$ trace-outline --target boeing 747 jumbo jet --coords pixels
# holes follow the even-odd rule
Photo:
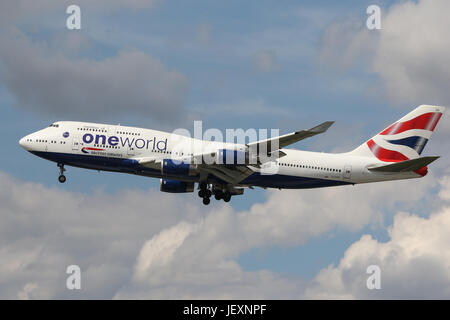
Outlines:
[[[48,127],[24,137],[19,142],[24,149],[37,156],[57,163],[60,171],[59,182],[66,182],[65,165],[96,170],[128,173],[149,177],[160,178],[160,190],[164,192],[179,193],[194,192],[195,183],[198,183],[198,195],[202,198],[205,205],[209,204],[212,194],[218,200],[230,201],[232,196],[243,194],[245,187],[292,189],[314,188],[404,179],[419,178],[427,175],[427,165],[436,160],[438,156],[419,157],[446,108],[437,106],[421,105],[352,151],[344,153],[323,153],[302,151],[284,148],[289,145],[309,137],[325,132],[334,122],[325,122],[313,128],[246,144],[237,144],[200,140],[180,135],[153,130],[115,125],[66,121],[55,122]]]

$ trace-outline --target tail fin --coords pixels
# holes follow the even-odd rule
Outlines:
[[[426,105],[421,105],[358,147],[350,153],[362,156],[375,157],[382,161],[389,162],[395,162],[418,158],[432,134],[446,107]]]

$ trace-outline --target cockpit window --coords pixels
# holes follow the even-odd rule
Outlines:
[[[57,128],[60,126],[57,124],[52,124],[48,127],[53,127]]]

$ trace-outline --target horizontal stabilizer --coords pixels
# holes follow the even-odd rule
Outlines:
[[[369,167],[368,170],[376,172],[406,172],[415,171],[420,169],[426,166],[439,158],[439,156],[427,156],[425,157],[417,158],[415,159],[398,162],[391,164],[380,166]]]

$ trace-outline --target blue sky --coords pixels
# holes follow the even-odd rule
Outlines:
[[[363,30],[367,16],[366,9],[369,4],[380,4],[383,14],[402,1],[285,1],[281,4],[275,1],[141,1],[128,5],[116,0],[113,4],[81,2],[82,29],[70,31],[65,28],[66,4],[57,2],[36,10],[35,14],[11,7],[11,20],[7,21],[0,35],[13,46],[17,44],[11,35],[18,31],[25,40],[23,46],[37,61],[61,63],[61,70],[67,70],[71,64],[83,66],[84,61],[94,67],[110,59],[120,59],[121,53],[140,52],[149,60],[149,65],[161,64],[164,74],[175,72],[179,77],[176,87],[167,89],[177,99],[159,105],[145,94],[145,81],[157,81],[158,75],[147,74],[136,80],[138,88],[134,88],[133,74],[110,73],[105,79],[123,82],[125,98],[134,96],[129,106],[114,105],[101,111],[94,104],[78,109],[70,103],[77,93],[61,96],[54,106],[29,103],[23,89],[13,85],[11,78],[17,77],[24,86],[29,84],[23,76],[34,71],[20,70],[0,52],[0,107],[3,123],[0,129],[4,144],[0,165],[2,171],[21,181],[41,184],[46,188],[88,195],[103,192],[107,195],[119,195],[128,190],[158,192],[159,180],[140,177],[68,168],[68,183],[61,185],[57,182],[57,165],[27,154],[17,143],[20,138],[57,120],[95,121],[167,130],[183,127],[192,130],[194,120],[203,120],[203,128],[277,128],[283,133],[311,127],[323,121],[337,121],[327,133],[296,144],[294,148],[326,152],[350,150],[424,101],[393,99],[385,85],[386,76],[372,67],[374,52],[364,52],[351,56],[351,63],[347,65],[339,57],[339,45],[336,49],[336,60],[323,58],[329,41],[325,34],[332,27],[350,21],[356,26],[353,30]],[[326,233],[313,236],[306,241],[257,246],[241,252],[236,261],[246,271],[264,270],[312,280],[320,270],[333,263],[337,265],[348,247],[368,233],[381,242],[389,240],[386,227],[392,224],[395,212],[409,210],[408,202],[402,201],[379,209],[384,214],[382,223],[370,223],[354,229],[333,227]],[[271,193],[263,190],[246,190],[244,197],[234,198],[230,205],[235,212],[250,210],[254,205],[266,202]],[[103,91],[97,91],[99,98],[88,102],[111,103],[103,96],[112,95],[106,84]],[[196,205],[200,200],[194,195],[180,195],[179,199],[189,205]],[[369,43],[378,41],[380,30],[365,32]],[[425,152],[438,153],[443,148],[431,140]],[[46,101],[53,88],[47,87],[48,92],[35,92],[38,101]],[[415,213],[428,217],[427,207],[418,205]],[[445,173],[447,166],[441,163],[436,169],[436,177]],[[147,111],[134,107],[133,102],[150,105]],[[434,197],[440,190],[430,189],[428,197]],[[346,37],[342,37],[342,48],[348,47]],[[76,87],[72,90],[83,96],[83,90]],[[431,103],[447,102],[443,99]],[[43,70],[42,81],[47,76]]]
[[[317,59],[322,33],[331,22],[350,17],[365,18],[365,4],[359,1],[357,5],[352,1],[339,4],[329,1],[286,2],[282,7],[271,1],[257,2],[219,2],[195,1],[181,4],[168,1],[162,1],[152,8],[140,10],[115,10],[104,14],[97,8],[91,13],[89,6],[82,7],[82,31],[68,31],[64,27],[66,15],[56,14],[57,7],[40,21],[34,16],[32,26],[25,25],[21,30],[30,37],[30,41],[54,44],[55,38],[68,37],[73,33],[78,33],[89,42],[87,49],[75,47],[72,53],[57,47],[53,49],[78,58],[100,60],[114,56],[125,48],[134,48],[150,54],[165,63],[169,69],[176,69],[189,79],[189,92],[183,104],[186,112],[185,119],[181,124],[192,131],[193,120],[203,120],[205,128],[279,128],[282,133],[309,127],[325,120],[335,120],[337,129],[360,123],[360,138],[350,141],[358,143],[383,126],[401,115],[403,111],[392,110],[385,100],[367,96],[364,91],[376,82],[373,75],[355,71],[336,74],[321,71]],[[30,158],[17,146],[17,140],[28,133],[39,129],[54,121],[61,120],[76,120],[93,121],[88,112],[71,116],[26,109],[8,92],[8,88],[2,85],[0,98],[3,117],[10,125],[3,128],[12,157],[1,160],[7,168],[17,176],[49,184],[54,183],[49,164],[42,161],[34,161],[44,175],[31,175],[27,168]],[[113,112],[92,118],[98,121],[172,130],[173,125],[169,123],[155,123],[150,113],[147,117],[133,117],[133,112],[117,115]],[[268,72],[258,71],[254,65],[254,56],[260,51],[276,51],[276,70]],[[295,147],[311,149],[310,144],[316,140],[329,140],[330,136],[314,138]],[[81,181],[94,185],[99,182],[88,171]],[[121,188],[130,184],[123,181],[124,177],[120,176],[111,184]],[[202,28],[207,29],[204,42],[195,38]],[[277,33],[288,35],[291,39],[275,39]],[[286,46],[280,54],[274,45],[278,43]],[[328,151],[340,141],[334,141],[322,151]],[[240,115],[235,112],[247,107],[251,110]],[[229,105],[234,112],[220,111]],[[342,147],[352,147],[352,143],[342,142]],[[153,181],[137,182],[141,187]],[[338,89],[344,83],[346,91]],[[85,175],[80,171],[76,175]]]

